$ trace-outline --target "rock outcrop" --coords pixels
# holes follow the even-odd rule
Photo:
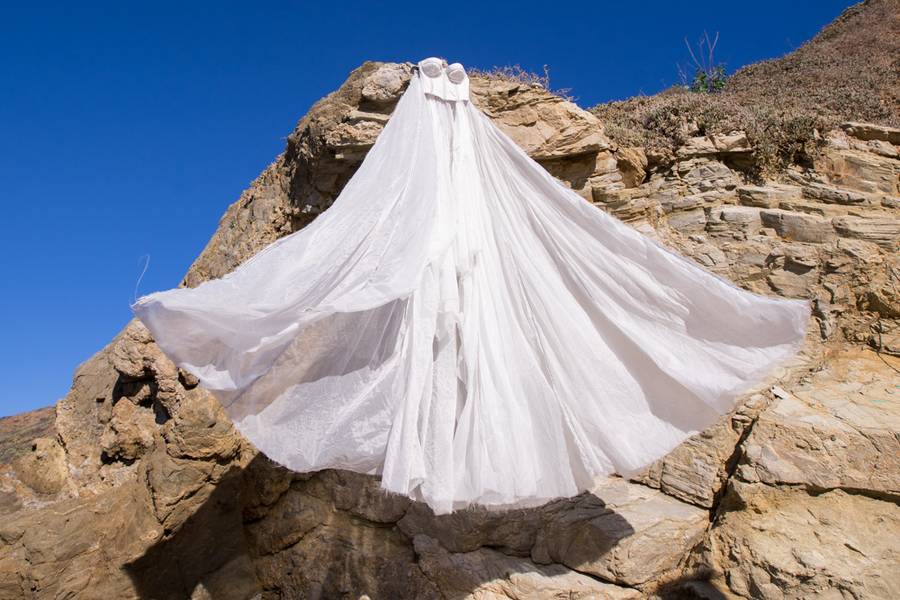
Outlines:
[[[900,204],[900,143],[896,129],[856,121],[823,135],[827,145],[811,164],[793,166],[771,181],[759,181],[741,158],[753,150],[743,132],[690,138],[668,161],[649,160],[643,148],[613,145],[597,117],[533,84],[483,75],[472,79],[473,101],[549,171],[585,198],[710,269],[754,292],[815,299],[814,322],[803,350],[733,411],[631,480],[611,476],[580,496],[533,509],[497,513],[473,509],[436,517],[425,505],[381,492],[377,478],[341,471],[294,474],[268,461],[237,434],[214,399],[163,356],[142,324],[133,321],[104,349],[78,368],[71,391],[55,408],[55,427],[0,467],[0,598],[616,598],[900,598],[897,539],[900,535]],[[305,225],[333,201],[377,137],[410,77],[410,64],[365,63],[335,92],[314,105],[288,139],[287,148],[227,210],[216,233],[181,282],[188,287],[225,274],[268,243]]]

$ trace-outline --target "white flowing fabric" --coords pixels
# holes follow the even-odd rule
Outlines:
[[[217,396],[238,429],[268,457],[300,473],[333,467],[381,476],[381,487],[428,503],[438,515],[473,504],[496,508],[532,506],[585,491],[596,477],[614,473],[631,476],[731,410],[741,392],[761,383],[776,366],[799,350],[810,314],[809,300],[762,296],[742,289],[596,208],[548,174],[468,100],[468,81],[461,66],[422,61],[373,148],[333,205],[305,228],[274,242],[226,276],[203,284],[148,294],[131,306],[164,352]]]

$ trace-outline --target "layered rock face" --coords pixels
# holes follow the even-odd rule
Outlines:
[[[534,509],[496,513],[472,509],[436,518],[426,506],[380,491],[377,478],[341,471],[294,474],[268,461],[237,434],[214,399],[162,354],[142,324],[133,321],[104,349],[78,368],[69,395],[55,407],[55,432],[39,438],[0,469],[0,598],[621,598],[900,598],[900,508],[900,255],[900,130],[852,122],[825,135],[826,147],[811,165],[793,167],[771,181],[756,181],[742,169],[752,149],[743,133],[689,139],[670,162],[653,161],[641,148],[615,147],[595,116],[535,85],[502,78],[472,77],[474,102],[556,177],[602,209],[752,292],[815,299],[815,319],[803,351],[720,420],[630,481],[612,476],[584,494]],[[410,64],[365,63],[340,89],[317,103],[289,137],[286,150],[225,213],[218,230],[181,283],[188,286],[225,274],[270,242],[307,224],[336,197],[382,129],[410,77]]]

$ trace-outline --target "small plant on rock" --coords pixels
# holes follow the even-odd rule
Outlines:
[[[694,75],[689,78],[685,69],[678,65],[679,72],[683,87],[693,92],[706,93],[714,93],[722,90],[725,86],[728,78],[724,64],[716,62],[714,53],[719,37],[718,31],[712,41],[706,31],[697,43],[696,51],[686,37],[685,43],[691,58]]]

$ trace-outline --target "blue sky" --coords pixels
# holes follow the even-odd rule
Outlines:
[[[792,51],[853,3],[833,0],[730,2],[592,2],[276,2],[4,2],[0,10],[0,196],[3,224],[0,240],[0,417],[51,404],[67,393],[75,367],[105,345],[130,319],[129,303],[146,254],[152,258],[138,293],[174,287],[208,240],[224,210],[284,147],[285,137],[313,102],[335,88],[364,60],[415,61],[435,54],[479,68],[516,64],[539,73],[548,64],[553,88],[569,88],[581,106],[658,91],[678,81],[676,64],[687,62],[684,37],[694,40],[705,30],[721,33],[717,56],[730,69]]]

